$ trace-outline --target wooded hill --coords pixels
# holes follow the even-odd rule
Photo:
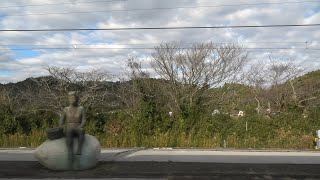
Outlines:
[[[1,137],[0,146],[37,146],[46,139],[46,129],[57,125],[63,107],[68,105],[66,96],[69,91],[77,90],[81,98],[81,105],[85,107],[88,121],[85,129],[87,133],[97,136],[104,147],[160,147],[164,146],[183,147],[204,147],[265,148],[313,148],[314,132],[320,128],[319,93],[320,71],[310,72],[301,76],[302,69],[292,62],[274,60],[272,57],[269,63],[248,64],[248,54],[240,45],[216,45],[211,43],[195,44],[192,49],[179,48],[179,45],[166,43],[158,46],[151,55],[149,67],[154,71],[148,72],[140,59],[128,59],[124,76],[116,77],[102,70],[95,69],[88,72],[78,72],[75,68],[46,67],[49,77],[29,78],[22,82],[0,85],[0,131]],[[110,80],[116,78],[120,79],[116,83]]]
[[[173,112],[171,117],[168,113],[172,111],[161,86],[168,82],[153,78],[132,80],[123,82],[113,82],[103,81],[95,85],[97,92],[93,93],[94,99],[101,97],[97,102],[93,100],[82,101],[86,108],[88,120],[87,133],[98,135],[105,146],[187,146],[222,147],[222,140],[227,140],[228,146],[246,148],[244,147],[301,148],[312,148],[313,133],[320,127],[319,114],[320,69],[300,76],[278,86],[264,89],[258,89],[251,86],[239,84],[227,84],[217,88],[208,88],[206,93],[199,97],[198,101],[206,101],[198,107],[189,107],[185,104],[181,112]],[[57,91],[57,87],[62,87],[57,78],[49,77],[29,78],[18,83],[1,84],[0,114],[2,141],[2,146],[16,146],[20,143],[27,145],[35,145],[45,139],[45,128],[56,126],[59,118],[59,107],[67,106],[65,99],[68,90],[75,90],[82,87],[74,84],[66,85],[67,89]],[[18,134],[30,138],[15,142],[9,141],[9,137],[17,136]],[[43,90],[43,84],[38,83],[44,83],[56,94],[50,97],[47,90]],[[38,141],[31,140],[36,132],[42,132]],[[151,142],[150,137],[157,137],[162,139],[157,142]],[[245,112],[243,117],[238,116],[239,111]],[[245,121],[249,125],[245,132]],[[183,140],[172,140],[177,136]],[[214,110],[219,112],[213,115]]]

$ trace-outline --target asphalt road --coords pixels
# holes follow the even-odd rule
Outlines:
[[[219,150],[197,149],[148,149],[134,148],[132,149],[103,149],[101,154],[100,161],[132,162],[146,162],[150,161],[163,162],[188,162],[221,163],[225,163],[270,164],[320,164],[320,151],[282,151],[250,150]],[[36,161],[33,155],[34,150],[30,149],[26,150],[12,149],[0,149],[0,161]]]
[[[266,151],[228,151],[208,150],[174,149],[107,149],[102,151],[100,162],[97,167],[84,171],[52,171],[45,168],[34,159],[33,154],[33,150],[0,150],[0,178],[36,179],[49,178],[53,179],[58,178],[72,179],[75,178],[112,178],[110,179],[119,178],[134,178],[143,179],[147,178],[174,179],[320,179],[320,153],[316,151],[303,151],[299,152],[289,151],[274,152]]]

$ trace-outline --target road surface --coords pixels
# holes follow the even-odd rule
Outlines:
[[[320,179],[320,152],[316,151],[257,151],[223,150],[189,149],[141,149],[103,149],[99,164],[96,168],[84,171],[51,171],[41,166],[33,156],[33,150],[4,149],[0,150],[0,178],[23,178],[27,179],[38,178],[90,178],[149,178],[188,179],[307,179]]]

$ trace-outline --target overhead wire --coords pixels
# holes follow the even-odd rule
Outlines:
[[[32,48],[0,48],[0,50],[62,50],[77,49],[81,50],[82,49],[111,49],[115,50],[126,49],[138,50],[149,49],[154,49],[156,48],[155,47],[41,47],[43,48],[39,47],[34,48],[30,47]],[[223,48],[219,47],[216,49],[231,49],[258,50],[305,50],[305,48],[301,48],[281,47],[265,47],[245,48]],[[193,49],[193,47],[176,47],[172,48],[172,47],[167,48],[163,47],[156,47],[157,48],[162,49]],[[320,51],[320,48],[308,48],[308,50]],[[210,49],[208,48],[199,48],[199,47],[196,49]]]
[[[61,46],[80,45],[157,45],[165,43],[166,42],[151,42],[149,43],[74,43],[54,44],[1,44],[0,42],[0,46]],[[313,41],[239,41],[219,42],[211,42],[214,44],[222,44],[220,45],[229,44],[242,44],[240,45],[249,44],[305,44],[320,43],[320,41],[315,41],[311,40]],[[190,44],[194,44],[207,43],[205,42],[200,42],[192,41],[194,42],[174,41],[170,41],[172,42],[176,42],[181,45]]]
[[[111,12],[109,13],[116,12],[125,12],[144,11],[167,10],[182,9],[188,9],[193,8],[191,9],[198,8],[210,8],[229,7],[249,6],[255,6],[274,5],[289,4],[308,3],[319,3],[320,1],[318,0],[309,0],[307,1],[296,1],[278,2],[254,3],[234,4],[230,4],[212,5],[192,6],[186,6],[168,7],[148,8],[127,9],[104,10],[99,10],[81,11],[63,12],[43,13],[35,13],[15,14],[5,15],[8,16],[33,16],[50,15],[69,14],[77,14],[90,13]]]
[[[28,7],[45,6],[61,5],[65,5],[72,4],[70,5],[82,4],[99,3],[114,2],[118,2],[127,1],[125,0],[107,0],[109,1],[101,0],[97,0],[95,1],[79,1],[71,2],[55,3],[38,4],[16,5],[14,6],[3,6],[1,7],[0,5],[0,9],[9,8],[15,8],[20,7],[18,8],[24,7]]]
[[[16,50],[31,50],[44,49],[51,50],[49,49],[56,50],[81,49],[154,49],[155,47],[162,48],[162,47],[157,46],[161,44],[166,44],[163,42],[152,42],[148,43],[79,43],[57,44],[19,44],[21,45],[15,44],[0,44],[0,46],[7,47],[2,49],[3,50],[7,49]],[[248,50],[257,49],[261,50],[265,49],[270,50],[280,50],[287,49],[302,50],[300,49],[307,50],[320,50],[319,48],[315,47],[310,48],[309,46],[301,47],[301,45],[320,42],[320,41],[297,41],[293,42],[285,41],[280,42],[268,41],[264,42],[260,41],[242,42],[215,42],[212,44],[221,45],[228,45],[237,44],[243,47],[235,48],[238,49],[242,48]],[[282,46],[278,47],[249,47],[245,44],[255,44],[253,43],[262,44],[262,43],[269,44],[285,44],[292,43],[301,44],[296,47],[295,46],[287,47]],[[195,48],[191,45],[195,44],[199,44],[202,42],[177,42],[181,47],[174,47],[171,49],[190,49]],[[116,47],[118,46],[127,46],[125,47]],[[227,47],[222,47],[223,48],[229,48]]]
[[[320,26],[320,22],[319,24],[315,23],[316,24],[279,24],[259,25],[233,25],[213,26],[186,26],[166,27],[129,27],[109,28],[59,28],[55,29],[51,28],[45,29],[0,29],[0,32],[42,32],[61,31],[117,31],[138,30],[168,30],[177,29],[175,30],[184,29],[216,29],[237,28],[272,28],[293,27],[311,27]]]
[[[236,28],[269,28],[292,27],[309,27],[320,26],[320,24],[273,24],[269,25],[240,25],[218,26],[192,26],[170,27],[147,27],[125,28],[72,28],[50,29],[0,29],[0,32],[32,32],[71,31],[113,31],[136,30],[154,30],[185,29],[213,29]],[[308,3],[319,3],[320,1],[289,1],[287,2],[261,3],[230,4],[214,5],[200,6],[170,7],[143,9],[122,9],[118,10],[96,11],[74,12],[51,13],[31,14],[5,15],[8,16],[18,16],[41,15],[61,14],[82,13],[107,12],[149,11],[152,10],[162,10],[196,8],[213,8],[224,7],[247,6],[255,6],[268,5],[285,4]],[[30,48],[10,48],[10,50],[15,50],[19,51],[28,50],[35,50],[39,49],[46,50],[59,50],[82,49],[154,49],[154,47],[124,47],[120,48],[104,47],[80,47],[76,48],[64,47],[38,47],[36,48],[32,47]],[[119,0],[103,1],[89,1],[70,3],[41,4],[35,4],[20,6],[15,6],[18,7],[39,6],[54,5],[58,5],[88,3],[111,2],[119,1],[119,2],[124,0]],[[271,48],[261,47],[263,48],[246,48],[244,49],[253,50],[297,50],[301,49],[305,50],[306,48],[284,48],[286,47],[279,48],[275,47]],[[258,43],[289,43],[287,42],[255,42]],[[320,50],[320,49],[314,48],[313,49],[307,48],[308,50],[314,51]],[[311,43],[307,41],[305,42],[297,42],[300,43]],[[36,46],[48,46],[46,45],[33,45]],[[189,48],[181,47],[183,48],[178,49],[191,49]],[[10,8],[10,6],[5,7],[0,7],[1,8]],[[0,49],[1,50],[9,50],[7,49]],[[19,46],[17,45],[11,45],[14,46]]]

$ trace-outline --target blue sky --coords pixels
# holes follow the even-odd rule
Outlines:
[[[19,59],[30,58],[39,56],[41,53],[37,51],[31,50],[12,50],[13,54],[14,52],[15,58],[15,59]],[[25,48],[23,47],[20,46],[16,47],[11,47],[12,49],[17,48]]]
[[[298,48],[285,50],[271,49],[273,50],[263,49],[259,51],[249,51],[252,62],[264,62],[271,56],[281,59],[290,59],[304,66],[308,71],[320,69],[320,50],[305,50],[306,41],[309,49],[320,49],[320,32],[319,27],[304,27],[296,28],[289,28],[224,29],[198,30],[164,30],[114,31],[66,32],[8,32],[0,34],[1,41],[0,64],[0,83],[5,83],[21,81],[29,77],[36,77],[49,74],[42,67],[47,66],[71,66],[83,71],[95,68],[102,68],[116,75],[120,74],[125,66],[125,61],[132,56],[142,57],[148,59],[152,50],[140,49],[121,49],[121,48],[144,47],[151,48],[159,43],[175,41],[190,42],[237,42],[248,48]],[[249,0],[219,0],[215,1],[207,0],[137,0],[107,1],[75,0],[71,1],[53,0],[2,0],[0,7],[0,29],[36,29],[59,28],[90,28],[145,27],[199,26],[218,25],[256,25],[279,24],[313,24],[320,23],[320,1],[303,1],[296,3],[298,1],[270,0],[257,1]],[[256,4],[259,3],[281,3],[279,4],[272,4],[244,6],[240,4]],[[68,49],[36,49],[39,48],[56,48],[70,48]],[[112,12],[104,12],[94,13],[94,11],[114,11]],[[31,50],[13,50],[22,48]],[[156,8],[173,8],[165,10]],[[194,7],[192,8],[180,8],[182,7]]]
[[[9,70],[0,70],[0,74],[3,75],[12,75],[14,72],[15,71]]]

